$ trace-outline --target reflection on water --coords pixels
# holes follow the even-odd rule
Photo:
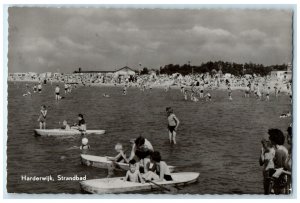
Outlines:
[[[24,193],[81,193],[78,181],[31,182],[21,181],[21,175],[34,176],[58,175],[71,176],[75,175],[82,176],[87,175],[87,179],[108,177],[107,170],[82,166],[80,162],[80,150],[72,147],[81,145],[81,137],[56,138],[52,137],[33,137],[33,129],[38,128],[37,120],[39,113],[40,105],[44,104],[48,106],[47,128],[57,128],[60,122],[66,119],[71,123],[75,122],[78,113],[83,113],[89,129],[105,129],[107,133],[103,135],[92,135],[88,136],[91,147],[90,155],[115,155],[114,146],[117,142],[123,143],[125,149],[130,148],[129,140],[139,135],[143,135],[152,142],[155,150],[159,150],[167,163],[177,166],[179,171],[186,171],[201,172],[198,183],[183,187],[178,193],[203,194],[263,194],[261,169],[258,163],[261,138],[265,136],[268,128],[278,128],[285,132],[291,120],[278,118],[280,114],[289,110],[290,106],[288,96],[282,95],[277,100],[271,97],[271,102],[264,102],[251,98],[243,98],[243,91],[233,91],[233,101],[229,102],[225,91],[211,91],[213,102],[200,102],[196,103],[184,101],[180,91],[172,89],[169,93],[159,89],[143,92],[131,87],[126,96],[122,96],[122,89],[117,87],[80,87],[57,103],[54,99],[54,85],[45,85],[41,94],[36,93],[30,97],[22,97],[25,88],[25,83],[8,84],[8,128],[7,157],[8,169],[7,186],[8,192]],[[181,123],[178,133],[176,146],[169,145],[165,110],[166,106],[172,106]],[[102,97],[103,93],[110,94],[110,98]],[[125,174],[121,172],[117,172],[118,177]]]

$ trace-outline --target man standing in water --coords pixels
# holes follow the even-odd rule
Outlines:
[[[56,85],[55,92],[55,99],[58,100],[60,99],[60,90],[59,85]]]
[[[173,112],[173,109],[171,107],[167,107],[166,109],[168,122],[168,126],[169,136],[170,144],[172,144],[172,140],[175,145],[176,143],[176,132],[178,128],[179,124],[180,123],[178,119]]]

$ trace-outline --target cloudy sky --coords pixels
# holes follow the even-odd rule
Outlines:
[[[56,72],[72,72],[80,66],[84,70],[114,70],[127,65],[136,69],[141,65],[150,68],[157,68],[170,63],[183,64],[191,61],[191,65],[197,65],[210,60],[215,61],[220,60],[237,62],[242,63],[247,62],[260,63],[265,65],[280,64],[290,62],[292,57],[292,12],[287,10],[262,10],[216,9],[212,10],[206,9],[195,10],[133,9],[76,8],[9,8],[9,35],[8,72],[43,72],[47,71]]]

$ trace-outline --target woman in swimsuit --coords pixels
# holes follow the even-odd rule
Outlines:
[[[161,181],[172,181],[173,179],[170,172],[169,168],[165,161],[162,161],[162,159],[160,153],[157,151],[156,151],[151,154],[150,159],[151,163],[154,164],[155,168],[155,172],[151,171],[148,171],[144,176],[145,180],[149,180],[151,181],[153,180],[158,182]]]

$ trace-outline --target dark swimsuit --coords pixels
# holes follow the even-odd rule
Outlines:
[[[166,175],[165,173],[164,178],[166,181],[173,181],[172,176],[170,175]],[[160,175],[158,170],[156,173],[158,176]]]
[[[175,130],[176,126],[172,126],[168,125],[168,128],[171,133],[173,133]]]

